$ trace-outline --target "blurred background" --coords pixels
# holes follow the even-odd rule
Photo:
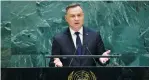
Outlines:
[[[50,59],[46,59],[44,55],[50,55],[51,53],[52,37],[56,34],[60,32],[64,29],[68,27],[67,23],[65,21],[64,17],[65,13],[65,9],[68,4],[75,3],[79,3],[82,5],[85,15],[85,22],[84,26],[89,27],[95,30],[100,33],[104,42],[106,49],[110,49],[112,55],[119,54],[123,56],[119,58],[112,58],[110,64],[107,66],[149,66],[149,2],[145,1],[2,1],[1,4],[1,68],[10,67],[43,67],[48,66]]]

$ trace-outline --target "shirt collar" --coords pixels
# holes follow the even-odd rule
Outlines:
[[[71,35],[75,35],[75,31],[70,27],[69,27]],[[80,32],[81,35],[83,35],[83,28],[82,26],[78,32]]]

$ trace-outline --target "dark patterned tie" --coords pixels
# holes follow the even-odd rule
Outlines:
[[[80,33],[79,32],[75,32],[76,36],[77,36],[76,41],[77,54],[80,55],[81,55],[82,51],[82,47],[81,40],[79,36]]]

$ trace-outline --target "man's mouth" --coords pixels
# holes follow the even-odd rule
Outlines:
[[[80,23],[78,22],[75,23],[76,25]]]

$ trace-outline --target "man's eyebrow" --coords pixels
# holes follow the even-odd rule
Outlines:
[[[67,14],[70,15],[76,15],[74,14]]]

